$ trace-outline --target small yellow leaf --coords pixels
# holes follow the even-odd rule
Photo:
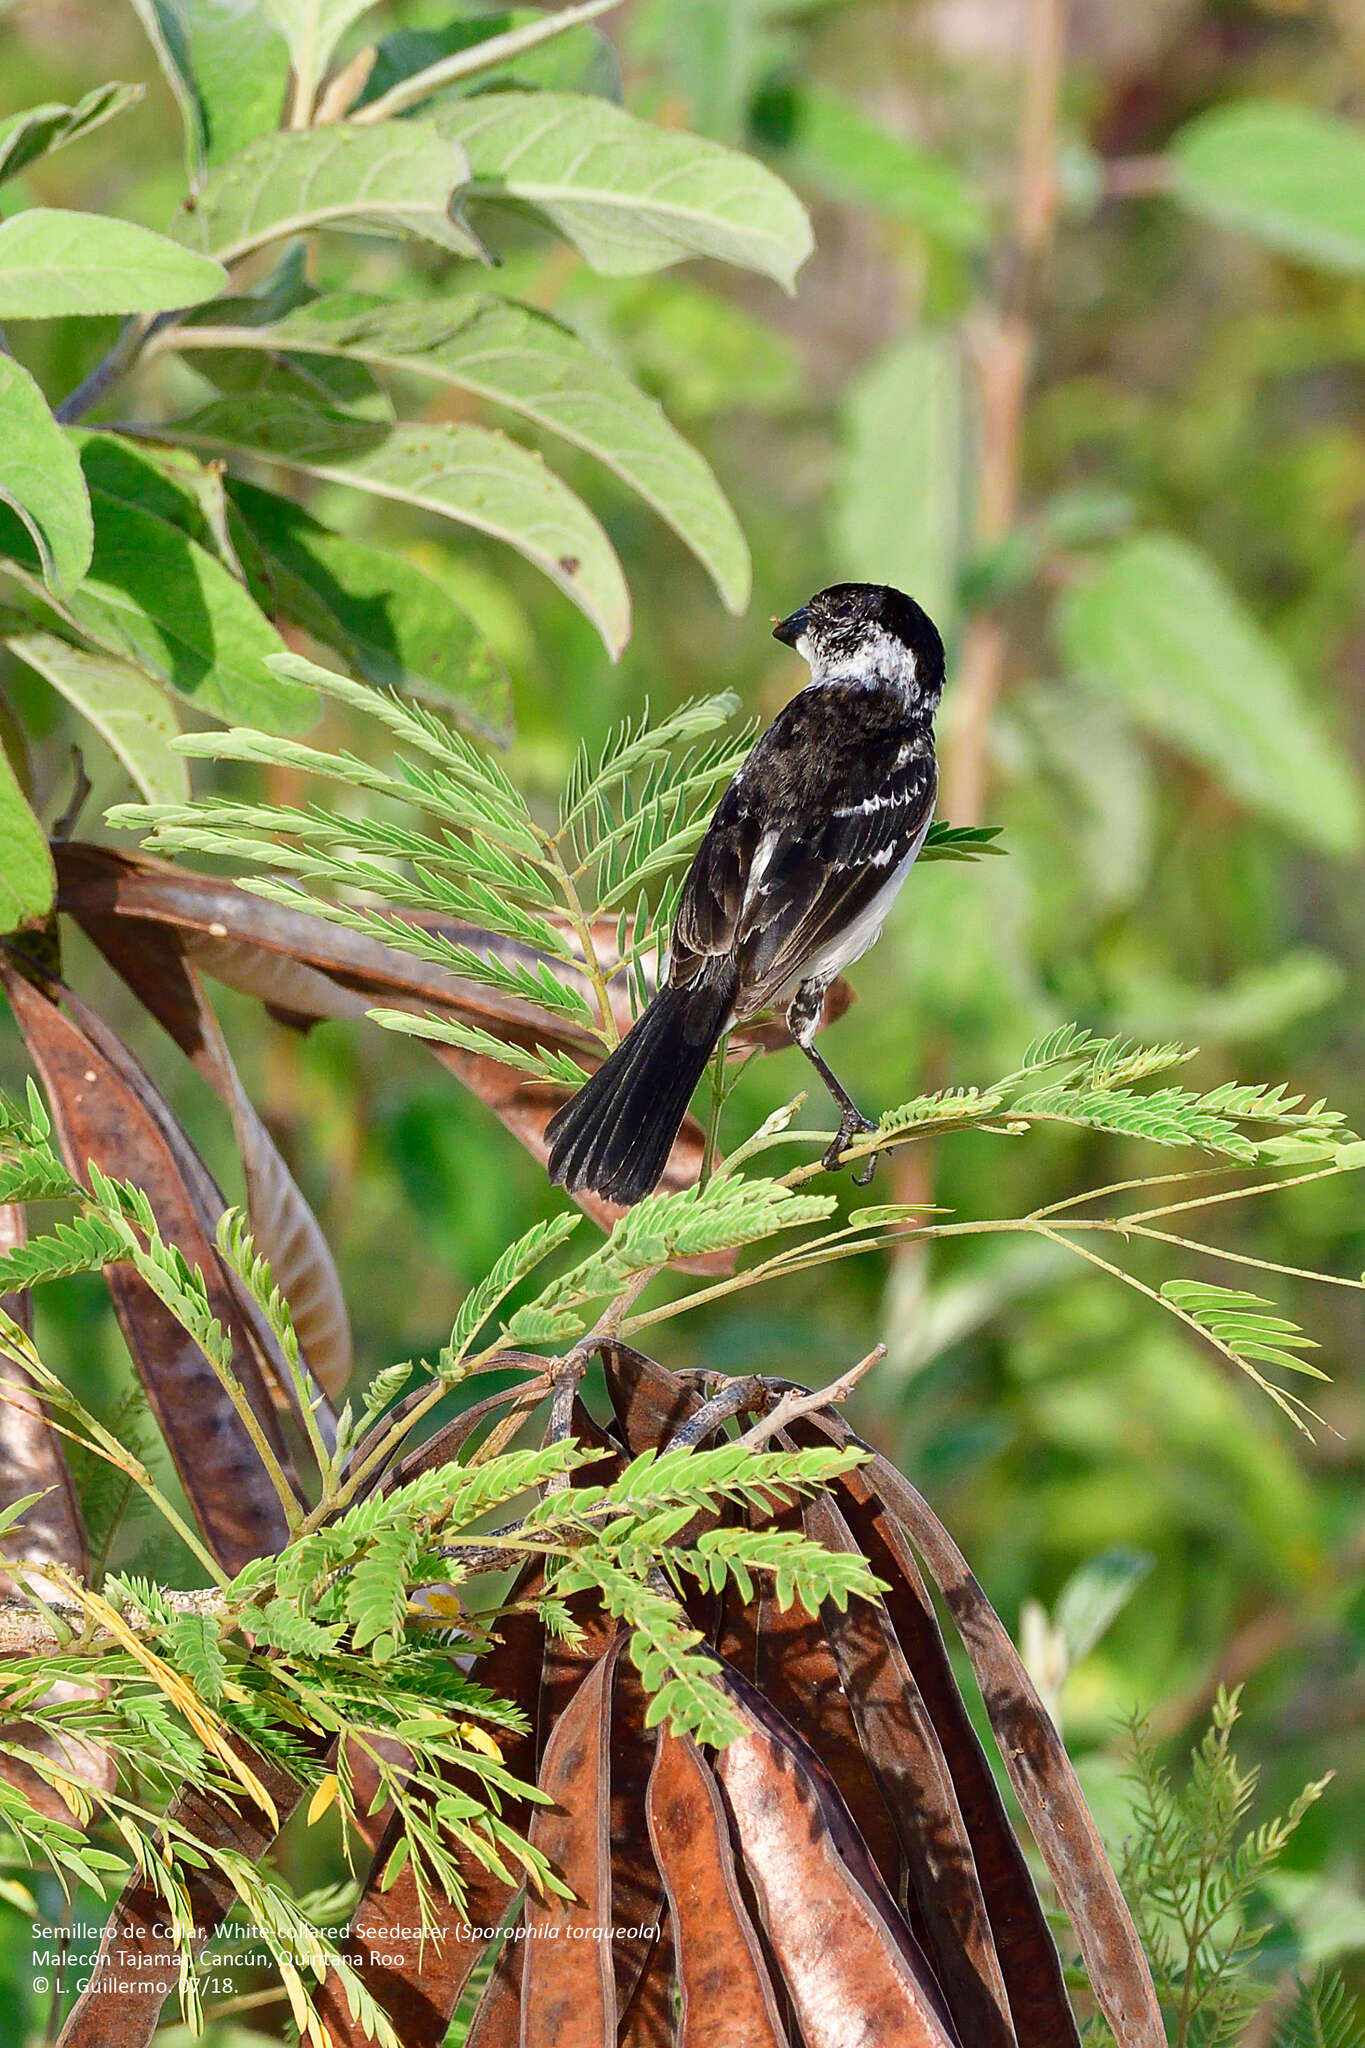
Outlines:
[[[337,1798],[339,1788],[337,1774],[329,1773],[321,1780],[314,1793],[307,1810],[306,1823],[310,1828],[322,1817]]]
[[[461,1739],[469,1746],[497,1760],[501,1761],[501,1753],[497,1743],[487,1730],[475,1724],[460,1721],[457,1726]]]
[[[451,1592],[434,1590],[427,1593],[422,1604],[428,1613],[446,1617],[458,1617],[462,1611],[462,1605],[458,1597]]]

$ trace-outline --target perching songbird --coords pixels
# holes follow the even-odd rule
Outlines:
[[[696,1086],[723,1033],[763,1011],[784,1006],[791,1035],[817,1069],[839,1110],[839,1129],[822,1162],[832,1170],[854,1134],[874,1128],[814,1046],[828,984],[872,946],[929,830],[938,784],[932,724],[944,683],[944,648],[935,624],[913,599],[893,588],[862,583],[831,586],[774,626],[774,637],[795,648],[809,664],[810,680],[780,712],[726,788],[693,860],[678,907],[664,984],[615,1050],[548,1125],[550,1179],[572,1190],[591,1190],[625,1205],[639,1201],[658,1184]]]

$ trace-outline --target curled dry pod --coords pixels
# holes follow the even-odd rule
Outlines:
[[[219,1261],[209,1217],[222,1198],[157,1090],[125,1046],[67,990],[61,992],[71,1016],[12,967],[0,960],[0,976],[47,1096],[63,1156],[71,1173],[82,1176],[92,1161],[115,1178],[127,1179],[146,1193],[164,1238],[203,1274],[212,1311],[232,1339],[234,1371],[282,1469],[289,1473],[289,1458],[256,1344]],[[280,1497],[227,1392],[199,1346],[131,1265],[120,1263],[105,1269],[115,1311],[180,1477],[209,1545],[228,1572],[281,1548],[289,1533]]]
[[[150,857],[72,840],[54,847],[59,883],[59,908],[76,918],[107,951],[117,923],[128,929],[120,948],[129,958],[152,926],[173,933],[189,963],[260,1000],[279,1018],[305,1028],[317,1017],[363,1017],[368,1008],[391,1007],[455,1017],[516,1045],[600,1058],[600,1041],[556,1016],[467,980],[365,934],[348,931],[297,909],[268,902],[215,877],[202,875]],[[544,1127],[565,1098],[564,1089],[530,1080],[517,1069],[456,1046],[431,1042],[428,1049],[543,1164],[549,1156]],[[511,939],[450,918],[408,918],[472,950],[535,968],[546,965],[577,985],[585,980],[578,970]],[[675,1190],[694,1184],[701,1164],[704,1134],[691,1116],[684,1123],[662,1185]],[[587,1192],[575,1200],[605,1229],[623,1212],[617,1206]],[[727,1253],[686,1262],[690,1271],[731,1271],[734,1258]],[[628,1004],[617,1023],[629,1024]]]
[[[807,2048],[848,2048],[850,2015],[856,2014],[863,2039],[904,2048],[963,2048],[932,1973],[860,1838],[834,1785],[808,1746],[738,1673],[726,1672],[727,1687],[748,1731],[719,1754],[716,1769],[738,1845]]]
[[[319,1225],[271,1135],[246,1094],[222,1031],[186,949],[186,935],[174,926],[129,919],[91,908],[78,921],[149,1013],[155,1017],[230,1111],[246,1185],[248,1215],[257,1250],[269,1260],[274,1279],[287,1301],[306,1364],[329,1397],[340,1397],[349,1378],[353,1358],[349,1320],[334,1260]],[[292,1398],[281,1364],[279,1374]]]
[[[0,1341],[0,1509],[35,1493],[40,1495],[5,1540],[10,1569],[0,1572],[0,1598],[22,1598],[23,1564],[60,1565],[84,1579],[88,1570],[86,1530],[60,1435],[51,1427],[18,1347],[32,1339],[32,1297],[25,1292],[0,1296],[0,1307],[16,1322],[20,1334],[13,1344]],[[0,1737],[48,1759],[96,1793],[113,1789],[117,1766],[107,1748],[29,1721],[0,1725]],[[46,1817],[70,1824],[75,1816],[60,1791],[19,1756],[0,1753],[0,1779],[17,1788]],[[0,1255],[20,1247],[26,1239],[24,1212],[18,1204],[0,1203]],[[45,1695],[48,1704],[100,1697],[106,1688],[59,1679]]]
[[[134,1872],[106,1925],[88,1982],[68,2016],[57,2048],[145,2048],[157,2032],[162,2006],[179,1981],[179,1958],[166,1937],[167,1908],[156,1886]],[[239,1796],[235,1801],[190,1787],[178,1794],[171,1807],[171,1816],[200,1842],[260,1862],[277,1839],[277,1826],[250,1799]],[[187,1913],[198,1934],[197,1951],[212,1938],[237,1900],[237,1892],[212,1863],[186,1872]],[[302,1787],[272,1761],[233,1739],[233,1744],[273,1800],[281,1827],[300,1801]]]
[[[465,1986],[486,1944],[470,1931],[501,1925],[518,1889],[463,1848],[456,1852],[467,1891],[458,1909],[435,1887],[429,1887],[429,1903],[424,1913],[410,1860],[386,1889],[384,1871],[403,1833],[399,1821],[392,1819],[376,1849],[370,1875],[343,1944],[364,1983],[394,2024],[406,2048],[440,2048]],[[544,1646],[544,1630],[537,1616],[526,1613],[507,1616],[498,1626],[500,1641],[476,1666],[479,1684],[533,1712]],[[335,2048],[359,2048],[371,2038],[350,2014],[344,1989],[333,1974],[320,1987],[317,2005]],[[504,1764],[517,1776],[528,1780],[534,1772],[533,1734],[500,1738]],[[539,1566],[527,1564],[507,1598],[509,1603],[529,1598],[539,1586]],[[510,1825],[524,1832],[528,1818],[525,1805],[505,1810]],[[425,1941],[419,1932],[424,1926],[433,1930]]]
[[[883,1506],[859,1469],[842,1477],[838,1489],[840,1507],[862,1553],[887,1588],[881,1600],[937,1733],[968,1834],[1020,2048],[1079,2048],[1079,2033],[1063,1979],[1061,1961],[1028,1865],[955,1678],[933,1604],[903,1532]]]
[[[944,1753],[918,1685],[879,1599],[858,1599],[841,1612],[829,1603],[823,1619],[863,1748],[901,1842],[923,1943],[962,2038],[984,2048],[1017,2048],[1007,1996],[971,1846]],[[806,1534],[828,1550],[854,1552],[858,1546],[834,1503],[826,1497],[808,1504],[804,1516]]]
[[[905,1531],[944,1597],[973,1668],[1001,1755],[1031,1830],[1076,1933],[1093,1991],[1121,2048],[1165,2048],[1165,2032],[1150,1970],[1126,1904],[1064,1746],[1011,1640],[956,1544],[916,1488],[885,1459],[871,1452],[860,1475],[887,1512]],[[861,1442],[840,1418],[826,1410],[813,1420],[821,1435],[842,1445]]]
[[[689,1736],[662,1735],[648,1790],[649,1836],[667,1889],[682,2005],[676,2048],[705,2048],[723,2040],[728,2048],[789,2048],[758,1935],[749,1917],[737,1878],[725,1809],[711,1771]]]
[[[572,1890],[574,1900],[528,1895],[522,1981],[522,2029],[526,2042],[556,2043],[558,2048],[615,2048],[617,2025],[616,1985],[611,1952],[611,1882],[609,1764],[610,1705],[614,1669],[625,1635],[618,1635],[580,1684],[567,1708],[559,1715],[547,1742],[539,1783],[554,1805],[535,1809],[530,1838]]]

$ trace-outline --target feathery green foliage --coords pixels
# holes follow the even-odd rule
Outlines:
[[[1270,1928],[1256,1916],[1255,1895],[1311,1807],[1325,1792],[1328,1778],[1307,1785],[1281,1816],[1254,1826],[1247,1825],[1259,1774],[1239,1765],[1231,1744],[1239,1713],[1239,1692],[1219,1691],[1208,1732],[1194,1752],[1187,1782],[1178,1786],[1159,1758],[1149,1730],[1139,1716],[1129,1726],[1130,1763],[1135,1797],[1135,1829],[1120,1866],[1125,1892],[1133,1907],[1168,2022],[1171,2048],[1225,2048],[1238,2039],[1251,2015],[1275,1992],[1274,1977],[1258,1970],[1258,1957]]]

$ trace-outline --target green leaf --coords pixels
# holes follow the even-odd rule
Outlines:
[[[1150,1553],[1119,1546],[1093,1556],[1069,1577],[1057,1599],[1052,1620],[1064,1640],[1071,1664],[1079,1663],[1098,1644],[1157,1561]]]
[[[243,346],[199,346],[192,358],[194,369],[224,395],[288,399],[354,414],[369,420],[390,421],[396,416],[392,399],[377,377],[357,358],[275,349],[261,336],[241,331],[264,327],[290,309],[295,300],[272,296],[259,299],[239,297],[215,301],[188,314],[178,328],[158,339],[158,347],[173,346],[187,332],[205,325],[211,338],[224,326],[236,337],[242,334]],[[303,246],[297,239],[287,246],[291,249]]]
[[[58,103],[46,103],[0,119],[0,183],[21,173],[34,161],[79,139],[143,98],[143,86],[113,81],[90,90],[74,107]]]
[[[588,1077],[586,1071],[566,1054],[538,1046],[534,1050],[453,1018],[415,1015],[403,1010],[376,1008],[365,1012],[371,1021],[400,1034],[449,1045],[527,1073],[540,1080],[572,1087],[579,1087]]]
[[[17,512],[37,549],[45,582],[59,597],[77,586],[89,566],[93,542],[90,505],[77,451],[53,418],[35,381],[13,358],[0,354],[0,498]]]
[[[506,406],[569,440],[605,463],[660,513],[706,566],[730,609],[742,611],[750,594],[749,557],[743,534],[706,461],[673,428],[657,403],[643,394],[615,364],[549,315],[489,295],[438,303],[388,304],[341,295],[304,307],[276,326],[255,330],[220,330],[225,345],[277,351],[283,346],[315,353],[319,350],[445,381]],[[187,349],[193,349],[192,328],[185,330]]]
[[[0,1258],[0,1294],[20,1290],[77,1273],[94,1271],[126,1257],[126,1237],[103,1217],[89,1214],[55,1226],[51,1232],[31,1239]],[[2,818],[0,823],[0,890],[5,890],[11,878]],[[3,803],[3,793],[0,789],[0,807]]]
[[[1351,274],[1365,272],[1365,136],[1359,127],[1313,108],[1277,101],[1247,100],[1214,108],[1180,129],[1170,145],[1173,195],[1195,214],[1251,236],[1279,252]]]
[[[773,277],[789,290],[813,243],[806,210],[782,182],[753,160],[713,142],[653,127],[605,101],[560,94],[506,92],[446,101],[432,111],[437,127],[466,147],[473,167],[473,196],[517,201],[545,215],[602,275],[632,275],[696,256],[716,257]]]
[[[56,879],[46,835],[22,794],[4,747],[0,744],[0,931],[11,932],[44,920],[53,907],[56,890]]]
[[[263,11],[287,40],[296,74],[314,85],[323,77],[340,40],[350,26],[375,4],[375,0],[260,0]]]
[[[210,1616],[188,1613],[177,1616],[164,1630],[164,1641],[173,1661],[192,1682],[202,1697],[212,1703],[221,1699],[227,1672],[227,1662],[222,1650],[217,1623]]]
[[[1243,1290],[1225,1288],[1215,1284],[1185,1280],[1170,1280],[1161,1285],[1161,1295],[1202,1327],[1207,1334],[1241,1364],[1250,1359],[1281,1366],[1324,1381],[1327,1374],[1294,1353],[1319,1347],[1293,1324],[1275,1312],[1275,1303]]]
[[[357,1563],[347,1588],[347,1610],[356,1649],[374,1644],[377,1660],[384,1661],[379,1651],[379,1640],[385,1636],[401,1640],[408,1595],[406,1573],[413,1568],[420,1545],[416,1533],[402,1525],[381,1530],[366,1555]]]
[[[88,652],[47,633],[13,636],[6,643],[12,652],[40,674],[99,732],[125,766],[139,790],[151,802],[185,801],[191,791],[186,761],[170,747],[179,729],[163,691],[141,670],[110,656]]]
[[[630,600],[620,566],[606,535],[586,507],[550,472],[540,457],[498,432],[470,425],[373,425],[279,401],[259,404],[223,399],[164,432],[166,437],[195,447],[258,454],[318,476],[442,515],[509,542],[539,567],[593,620],[613,656],[620,652],[629,634]]]
[[[406,121],[391,128],[364,129],[343,123],[308,131],[273,133],[253,142],[210,177],[200,193],[178,211],[172,226],[176,240],[229,264],[269,242],[335,223],[409,232],[463,254],[478,254],[478,244],[451,216],[452,196],[470,175],[466,155],[425,121]]]
[[[832,538],[839,562],[847,574],[889,583],[913,592],[946,635],[952,632],[964,514],[966,430],[961,351],[948,334],[925,331],[886,350],[855,375],[844,400],[840,456],[831,511]]]
[[[1353,852],[1365,835],[1365,819],[1358,780],[1302,693],[1292,669],[1209,560],[1190,544],[1167,534],[1134,539],[1115,550],[1092,581],[1073,592],[1062,608],[1059,631],[1072,668],[1112,689],[1156,738],[1186,751],[1252,807],[1279,821],[1307,842],[1335,855]]]
[[[574,1232],[582,1218],[569,1210],[535,1225],[504,1251],[488,1274],[469,1290],[461,1304],[449,1340],[442,1354],[442,1372],[462,1357],[485,1322],[516,1285]]]
[[[1342,1979],[1334,1973],[1319,1972],[1311,1982],[1298,1981],[1294,1999],[1283,2015],[1274,2037],[1273,2048],[1359,2048],[1365,2033],[1365,2016]]]
[[[989,233],[989,215],[980,197],[949,162],[929,151],[887,133],[849,100],[814,84],[783,82],[759,93],[752,116],[760,140],[787,153],[788,168],[842,201],[859,204],[913,223],[948,246],[970,251],[982,247]]]
[[[173,524],[95,489],[90,493],[95,522],[95,545],[89,576],[61,609],[63,618],[109,653],[121,656],[217,716],[251,721],[285,731],[299,730],[315,716],[313,695],[297,682],[272,675],[264,666],[265,657],[283,651],[283,642],[235,577],[212,555]]]
[[[254,6],[243,6],[240,0],[131,0],[182,113],[188,182],[197,191],[208,166],[224,161],[260,135],[279,125],[290,65],[286,44]]]
[[[31,208],[0,223],[0,320],[158,311],[196,304],[217,294],[227,278],[220,264],[133,223],[84,212]]]
[[[267,615],[284,615],[343,656],[356,671],[375,684],[435,695],[486,731],[505,733],[510,719],[510,685],[504,667],[475,624],[440,584],[398,554],[331,531],[292,501],[234,479],[230,487],[234,538],[255,598]]]
[[[65,430],[77,449],[87,488],[107,500],[117,500],[136,511],[153,514],[204,545],[211,539],[203,510],[202,480],[206,473],[193,457],[181,451],[136,444],[119,433],[76,426]]]
[[[550,38],[506,56],[503,38],[532,27],[542,28],[550,18],[541,8],[517,7],[491,14],[456,19],[433,29],[403,29],[382,38],[359,104],[363,109],[399,89],[391,106],[416,105],[451,82],[443,75],[452,59],[470,68],[460,76],[460,90],[486,90],[496,82],[544,90],[589,93],[617,100],[621,98],[620,65],[610,40],[590,24],[571,26]],[[618,0],[601,0],[602,12]]]
[[[609,288],[586,272],[570,279],[558,302],[569,320],[579,316],[630,365],[633,375],[661,398],[672,416],[690,419],[741,408],[774,412],[798,403],[807,383],[804,365],[793,339],[683,274],[616,280]]]
[[[931,824],[918,858],[920,862],[939,860],[957,862],[969,862],[984,856],[1004,856],[1007,849],[995,843],[1005,828],[999,827],[954,827],[946,821],[939,820]]]

